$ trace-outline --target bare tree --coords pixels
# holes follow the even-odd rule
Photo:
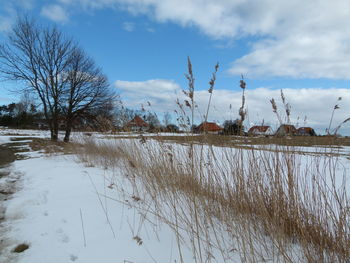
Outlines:
[[[0,71],[5,80],[22,81],[25,85],[22,91],[27,91],[34,92],[40,100],[42,105],[45,117],[48,122],[51,133],[51,139],[55,141],[58,139],[59,118],[63,117],[66,123],[66,131],[64,140],[68,143],[74,120],[81,117],[90,115],[100,107],[105,107],[108,103],[111,105],[113,97],[109,90],[109,86],[107,78],[95,64],[93,60],[85,54],[81,48],[70,39],[66,37],[55,27],[41,27],[32,20],[27,17],[20,17],[9,35],[8,43],[0,45]]]
[[[18,112],[19,113],[26,112],[30,112],[32,109],[34,112],[35,105],[35,101],[34,99],[28,91],[24,91],[20,97],[20,101],[16,104],[16,109]]]
[[[61,108],[64,114],[66,122],[66,128],[64,141],[68,143],[74,120],[85,117],[91,118],[94,114],[102,111],[113,111],[113,100],[114,96],[109,89],[109,84],[106,76],[102,74],[101,69],[98,68],[93,60],[77,46],[71,55],[71,60],[66,72],[63,74],[65,79],[65,86],[64,99],[61,103]]]
[[[64,36],[56,27],[48,28],[42,28],[27,17],[18,18],[18,19],[8,38],[8,43],[0,45],[0,72],[5,79],[23,82],[26,86],[21,90],[27,90],[35,93],[39,97],[42,104],[45,117],[48,122],[51,133],[51,140],[58,140],[58,120],[60,112],[60,103],[65,85],[65,81],[62,75],[71,61],[71,55],[74,50],[74,45],[72,41]]]
[[[163,123],[165,127],[169,125],[171,123],[172,117],[170,113],[169,112],[165,112],[163,116]]]

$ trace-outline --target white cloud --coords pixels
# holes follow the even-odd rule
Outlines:
[[[335,111],[332,127],[333,128],[346,118],[350,117],[350,90],[332,88],[328,89],[311,88],[307,89],[284,89],[283,91],[287,101],[291,106],[291,120],[294,125],[314,127],[318,132],[323,133],[328,126],[334,105],[338,103],[341,108]],[[115,86],[121,93],[122,98],[125,99],[126,106],[140,109],[140,104],[147,105],[147,101],[151,101],[153,111],[160,113],[167,111],[179,110],[175,102],[177,98],[181,101],[185,99],[180,86],[173,81],[165,80],[148,80],[139,82],[125,81],[116,81]],[[271,97],[276,100],[281,117],[285,120],[285,115],[280,97],[280,90],[265,88],[259,88],[246,91],[246,105],[248,109],[248,114],[245,125],[248,127],[254,124],[259,124],[263,121],[271,125],[275,128],[278,124],[277,116],[272,112],[270,101]],[[208,119],[211,121],[216,121],[220,123],[228,119],[236,119],[238,116],[238,110],[241,104],[241,92],[228,90],[218,89],[214,91]],[[203,90],[195,92],[195,100],[198,106],[196,109],[196,121],[199,122],[203,120],[203,115],[205,114],[209,96],[208,92]],[[350,128],[347,123],[346,133],[350,133]],[[342,97],[341,101],[337,102],[338,97]],[[304,124],[305,115],[308,119]],[[344,132],[343,128],[340,132]]]
[[[349,79],[350,65],[350,30],[348,23],[350,8],[350,1],[346,0],[327,1],[313,0],[306,1],[302,0],[287,1],[267,0],[256,1],[252,0],[151,0],[60,0],[61,2],[81,5],[86,8],[122,8],[134,14],[145,14],[159,22],[172,22],[184,26],[195,26],[202,32],[214,38],[234,39],[251,36],[256,39],[250,53],[235,61],[229,71],[235,74],[243,73],[251,76],[256,75],[282,76],[320,78],[318,77]]]
[[[168,111],[174,109],[173,105],[175,102],[177,96],[181,91],[180,86],[172,80],[152,79],[153,80],[139,81],[127,81],[117,80],[114,85],[121,93],[122,98],[126,101],[128,107],[140,109],[141,105],[147,105],[147,102],[150,102],[153,107],[159,111]]]
[[[150,27],[146,27],[146,31],[152,33],[156,32],[156,30],[154,28]]]
[[[12,1],[5,1],[1,2],[0,17],[0,32],[6,32],[10,30],[13,24],[16,20],[16,17],[19,12],[23,10],[26,12],[31,9],[32,9],[34,4],[34,0],[14,0]]]
[[[44,6],[41,10],[41,15],[42,15],[56,22],[66,22],[69,20],[69,16],[67,11],[61,6],[56,4],[51,4],[53,5],[48,5]]]
[[[5,32],[10,30],[13,22],[13,18],[4,16],[0,16],[0,32]]]
[[[122,28],[126,31],[130,32],[134,31],[135,27],[135,24],[131,22],[125,22],[122,24]]]

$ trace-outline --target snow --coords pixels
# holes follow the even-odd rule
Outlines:
[[[0,179],[0,186],[12,181],[16,184],[15,191],[9,200],[2,202],[6,208],[5,219],[0,225],[0,234],[3,241],[0,245],[0,263],[79,262],[83,263],[110,262],[138,263],[143,262],[180,262],[177,250],[175,237],[171,229],[165,224],[154,225],[152,222],[144,221],[142,215],[132,205],[142,206],[142,199],[139,204],[131,197],[135,194],[124,174],[122,169],[116,168],[113,172],[95,167],[89,167],[79,161],[75,155],[63,155],[59,154],[47,155],[39,152],[22,153],[32,158],[14,161],[6,170],[11,172],[8,177]],[[50,135],[47,131],[0,129],[0,144],[11,142],[11,137],[30,137],[46,138]],[[340,150],[342,155],[341,160],[346,170],[350,170],[347,157],[350,151],[350,147],[345,147]],[[315,152],[320,149],[314,148],[301,148],[302,163],[307,163],[307,159],[304,154]],[[29,249],[17,254],[12,252],[13,248],[22,243],[29,244]],[[91,137],[98,138],[100,142],[115,143],[104,134],[93,133]],[[183,246],[184,262],[193,262],[192,253]],[[173,146],[180,155],[186,152],[186,146],[168,143]],[[82,142],[82,133],[75,133],[71,139]],[[212,147],[215,152],[225,155],[222,147]],[[151,147],[159,144],[153,140],[147,140],[147,144]],[[118,143],[122,142],[127,143],[133,139],[118,139]],[[131,134],[120,134],[121,138]],[[142,239],[142,244],[138,243],[138,238]],[[339,173],[345,171],[340,168]]]
[[[46,262],[82,262],[86,263],[107,262],[170,262],[179,261],[172,232],[164,225],[157,233],[153,231],[152,224],[141,224],[140,216],[127,202],[134,202],[128,193],[120,194],[116,191],[107,187],[112,181],[114,185],[123,184],[123,188],[128,191],[127,183],[122,174],[117,178],[118,171],[114,171],[113,176],[103,169],[85,166],[77,161],[76,157],[72,155],[59,155],[45,156],[38,152],[29,153],[33,158],[14,162],[11,166],[11,175],[16,182],[17,190],[5,204],[6,208],[5,220],[2,224],[1,231],[4,241],[4,248],[0,255],[0,263],[17,262],[29,263]],[[22,253],[12,253],[13,248],[20,243],[27,243],[30,247]],[[135,237],[140,237],[143,243],[139,245]],[[188,253],[186,262],[192,262],[191,257]]]

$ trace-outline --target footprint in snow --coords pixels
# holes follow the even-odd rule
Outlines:
[[[79,258],[75,255],[71,254],[70,256],[70,260],[74,262],[75,261]]]
[[[69,236],[65,234],[62,228],[58,228],[56,231],[56,232],[58,235],[59,242],[60,241],[63,243],[68,243],[70,241]]]
[[[63,234],[61,238],[61,241],[64,243],[68,243],[70,241],[69,237],[65,234]]]

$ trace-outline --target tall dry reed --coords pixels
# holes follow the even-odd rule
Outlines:
[[[292,150],[289,146],[271,146],[267,149],[253,148],[249,150],[235,148],[194,145],[192,159],[187,155],[190,145],[180,145],[154,141],[124,140],[106,144],[90,141],[82,155],[84,160],[104,167],[121,166],[138,194],[147,205],[147,213],[158,218],[172,229],[177,237],[178,251],[180,256],[184,246],[188,245],[191,249],[195,262],[346,262],[350,257],[349,200],[346,187],[346,171],[342,169],[341,159],[330,152],[317,155],[304,155]]]

